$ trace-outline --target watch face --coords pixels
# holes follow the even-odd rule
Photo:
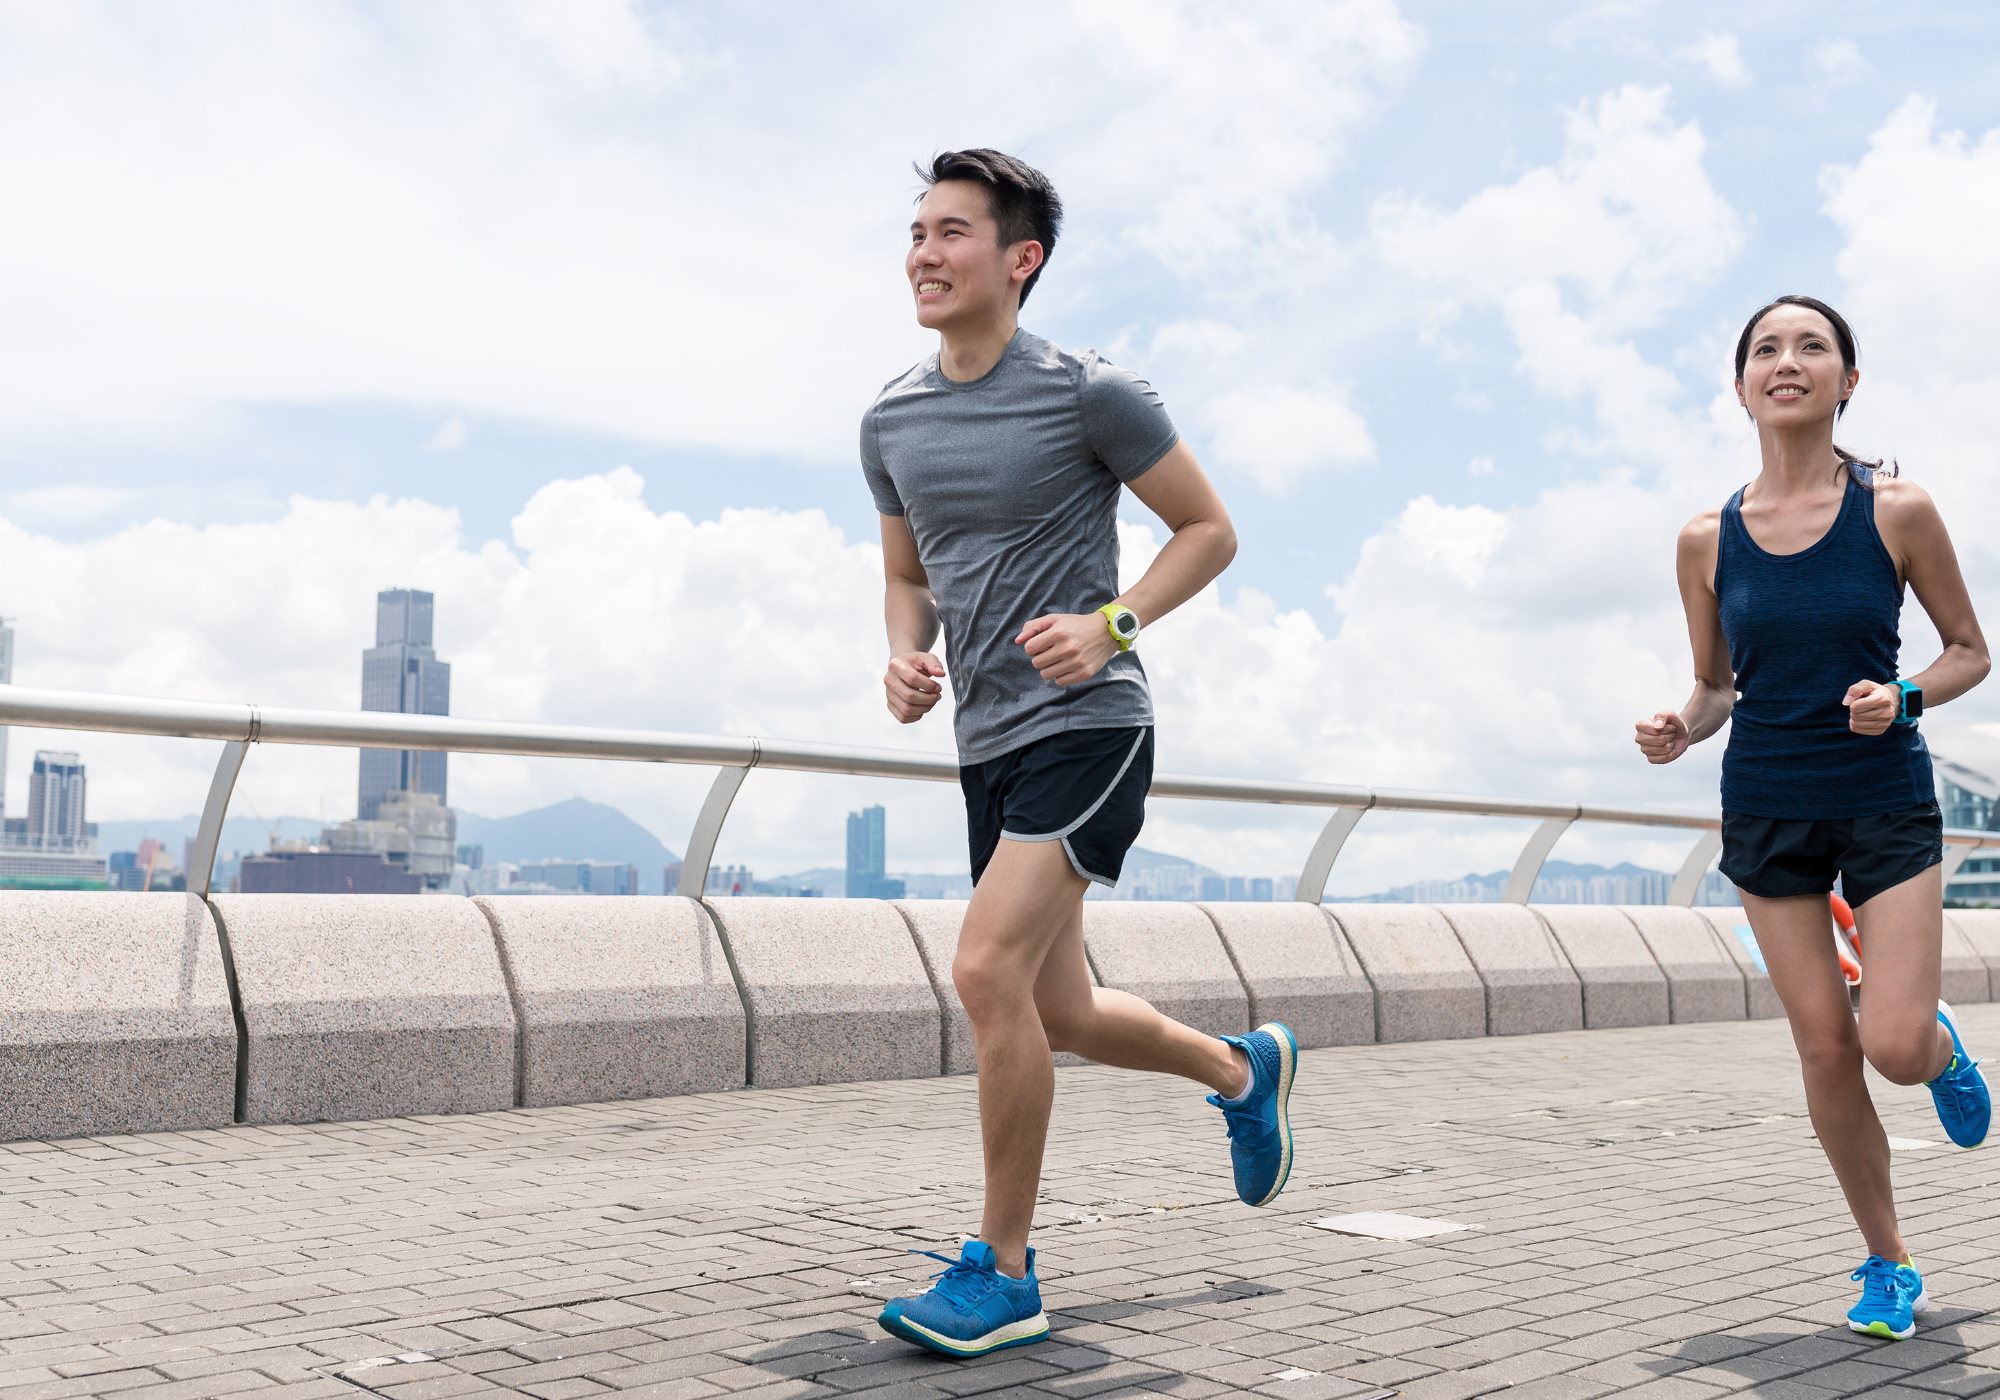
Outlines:
[[[1122,639],[1128,640],[1137,635],[1140,629],[1136,614],[1128,610],[1121,610],[1112,616],[1113,630]]]
[[[1911,689],[1904,692],[1905,715],[1913,719],[1920,717],[1923,712],[1923,692],[1919,689]]]

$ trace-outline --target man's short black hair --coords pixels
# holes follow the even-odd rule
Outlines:
[[[1020,302],[1024,303],[1053,253],[1063,217],[1062,201],[1047,176],[1019,159],[991,149],[979,148],[936,154],[927,170],[920,162],[914,167],[927,188],[951,179],[978,183],[987,189],[990,213],[998,225],[998,242],[1004,248],[1029,239],[1041,244],[1044,262],[1022,284]]]

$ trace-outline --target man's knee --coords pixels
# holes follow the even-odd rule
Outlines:
[[[976,1022],[998,1013],[1018,1002],[1031,991],[1031,982],[1022,972],[988,953],[974,952],[961,946],[952,968],[954,986],[969,1016]]]

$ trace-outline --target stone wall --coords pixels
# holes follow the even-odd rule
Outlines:
[[[0,1141],[259,1123],[371,1118],[965,1072],[974,1068],[969,1024],[950,981],[962,905],[852,900],[533,898],[499,901],[417,896],[100,894],[0,892]],[[1287,1020],[1303,1048],[1781,1015],[1741,933],[1742,911],[1665,908],[1136,903],[1086,905],[1083,952],[1097,984],[1144,996],[1207,1032],[1237,1032],[1268,1018]],[[1952,914],[1946,934],[1947,995],[1983,1002],[2000,978],[2000,914]]]

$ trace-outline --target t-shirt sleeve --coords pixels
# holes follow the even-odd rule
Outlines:
[[[1179,434],[1158,395],[1147,381],[1088,352],[1081,357],[1083,368],[1080,392],[1086,437],[1092,449],[1120,481],[1131,482],[1157,463],[1179,440]]]
[[[882,515],[900,517],[906,515],[905,507],[880,454],[877,410],[872,407],[863,416],[860,432],[860,455],[863,472],[878,512]]]

